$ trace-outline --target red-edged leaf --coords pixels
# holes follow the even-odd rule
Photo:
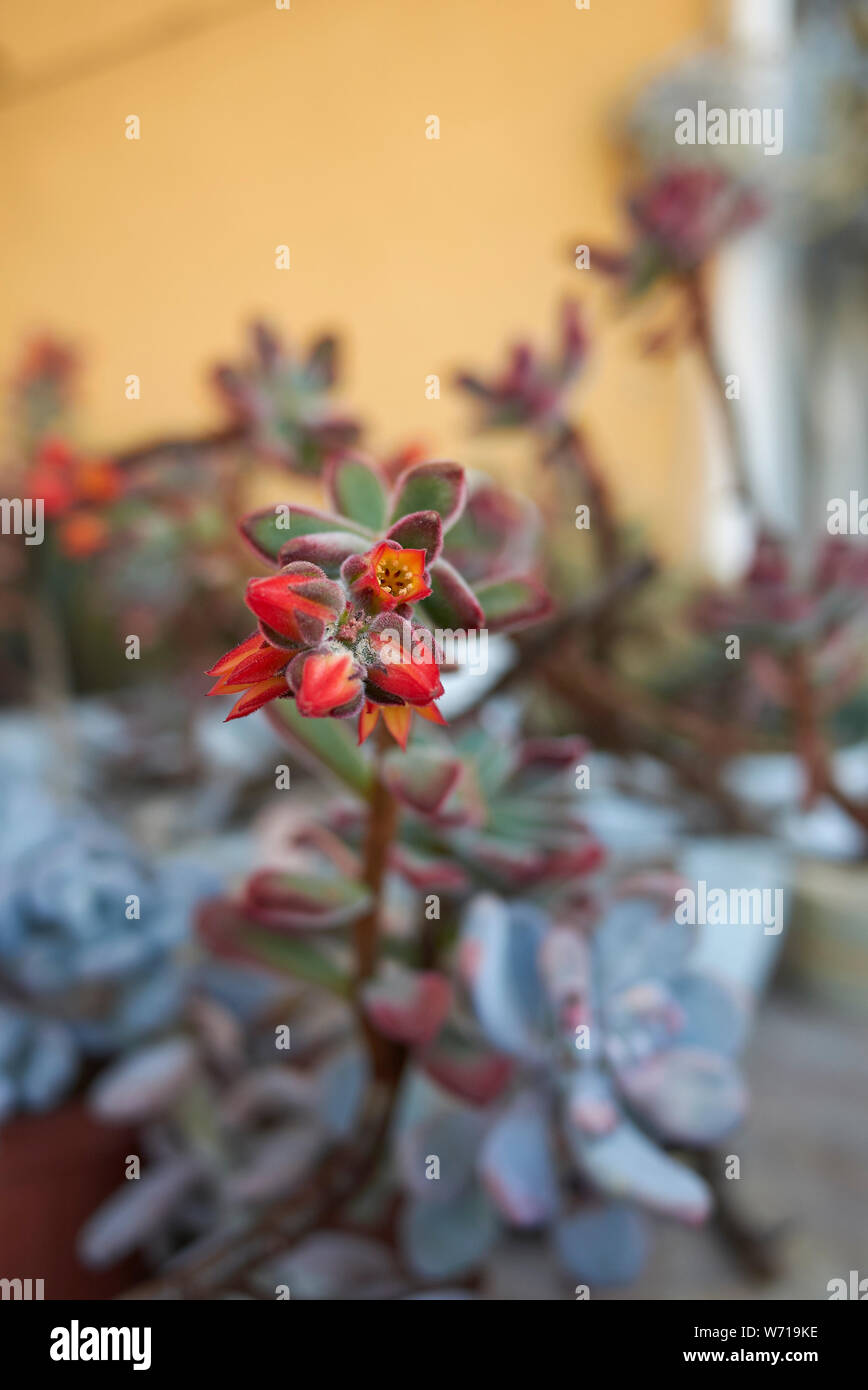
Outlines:
[[[434,627],[457,630],[470,630],[485,627],[486,619],[482,605],[470,587],[454,567],[441,557],[432,563],[429,570],[432,593],[423,603],[424,611]]]
[[[417,512],[403,517],[391,527],[387,533],[387,538],[395,540],[404,548],[425,550],[426,564],[429,565],[439,557],[443,542],[443,526],[439,514],[434,510]]]
[[[478,584],[476,591],[476,596],[484,612],[484,624],[493,632],[516,630],[540,621],[553,611],[553,601],[541,584],[531,576],[512,576],[487,584]]]
[[[423,814],[432,815],[437,812],[456,785],[463,769],[461,761],[433,750],[419,748],[402,756],[388,755],[385,764],[385,779],[391,791],[400,801]]]
[[[377,1030],[385,1036],[410,1046],[425,1046],[436,1037],[451,1006],[452,998],[452,985],[445,976],[436,971],[416,972],[395,967],[366,986],[363,994],[365,1010]]]
[[[438,460],[417,465],[407,470],[397,481],[391,517],[393,523],[410,514],[428,510],[438,512],[445,531],[457,519],[464,507],[466,499],[466,481],[464,469],[456,463]]]

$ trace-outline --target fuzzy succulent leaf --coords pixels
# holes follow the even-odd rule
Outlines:
[[[454,567],[441,557],[432,563],[429,569],[431,593],[420,605],[433,626],[444,630],[469,631],[484,627],[485,617],[481,604],[471,588]]]
[[[231,1202],[262,1202],[286,1196],[310,1174],[323,1147],[323,1135],[318,1125],[306,1123],[292,1123],[270,1132],[260,1139],[242,1167],[235,1170],[227,1177],[224,1185],[225,1195]]]
[[[370,893],[364,886],[352,880],[332,875],[328,877],[262,869],[247,880],[243,909],[252,922],[287,932],[334,929],[348,925],[364,913],[371,904]]]
[[[199,912],[198,933],[215,955],[231,960],[254,961],[296,978],[321,987],[341,997],[348,996],[351,985],[350,979],[327,948],[303,939],[268,931],[259,924],[253,924],[248,917],[233,904],[217,899],[203,905]]]
[[[307,506],[286,504],[267,508],[249,514],[241,522],[240,529],[246,540],[262,558],[275,565],[280,562],[280,553],[289,541],[302,536],[333,532],[349,531],[355,534],[364,534],[364,529],[348,519]]]
[[[406,1127],[399,1137],[396,1153],[398,1172],[405,1191],[435,1206],[453,1202],[474,1182],[474,1161],[484,1130],[484,1120],[480,1113],[461,1106],[440,1107],[433,1113]],[[439,1159],[439,1177],[435,1182],[427,1176],[431,1155]]]
[[[335,461],[327,470],[326,485],[331,502],[336,512],[373,532],[379,532],[386,524],[388,504],[388,497],[379,474],[363,460],[356,458],[343,458]]]
[[[363,554],[371,545],[370,539],[344,529],[337,529],[329,531],[307,533],[293,537],[286,541],[279,553],[279,563],[284,565],[297,561],[304,561],[315,564],[331,578],[340,577],[342,564],[352,555]]]
[[[513,911],[492,895],[481,895],[474,900],[465,918],[460,951],[460,965],[473,999],[475,1010],[483,1029],[494,1045],[513,1055],[532,1060],[544,1056],[548,1008],[537,964],[538,952],[544,936],[544,915],[525,903],[516,903]]]
[[[423,549],[426,553],[426,562],[428,566],[440,556],[443,540],[443,528],[440,516],[432,510],[408,514],[391,526],[387,534],[387,539],[396,541],[405,549]]]
[[[531,1092],[525,1091],[516,1096],[487,1135],[479,1156],[479,1174],[490,1197],[507,1221],[518,1227],[538,1227],[554,1218],[559,1206],[558,1184],[551,1147],[547,1117],[544,1107]]]
[[[514,1066],[512,1059],[490,1049],[475,1039],[469,1038],[457,1029],[450,1020],[446,1024],[433,1045],[425,1050],[419,1060],[427,1076],[446,1092],[473,1105],[485,1106],[502,1094],[513,1076]]]
[[[463,765],[458,759],[445,755],[438,750],[419,747],[402,754],[390,753],[385,760],[384,774],[387,785],[397,799],[422,815],[434,815],[442,806],[455,787],[463,771]]]
[[[439,1032],[452,1003],[452,986],[447,977],[436,971],[411,971],[394,967],[369,983],[363,993],[365,1011],[377,1030],[385,1036],[409,1046],[423,1046],[431,1042]]]
[[[696,1048],[677,1047],[638,1062],[634,1066],[619,1070],[619,1082],[626,1098],[635,1112],[650,1123],[656,1132],[673,1142],[691,1145],[706,1145],[719,1141],[743,1119],[747,1103],[745,1087],[731,1059],[718,1053]]]
[[[202,1174],[200,1161],[188,1154],[168,1161],[135,1181],[124,1183],[89,1219],[78,1237],[78,1251],[85,1265],[97,1268],[109,1266],[141,1246],[164,1223]]]
[[[390,519],[393,524],[408,514],[434,510],[441,517],[443,529],[447,530],[462,512],[466,499],[466,481],[464,469],[456,463],[445,461],[433,461],[410,467],[398,480]]]
[[[484,614],[484,625],[492,632],[514,631],[540,621],[551,613],[553,607],[552,600],[541,584],[529,576],[515,576],[477,585],[476,596]]]
[[[116,1123],[138,1122],[166,1111],[191,1083],[196,1071],[196,1054],[193,1045],[186,1038],[173,1038],[138,1050],[124,1057],[102,1073],[91,1088],[88,1098],[89,1106],[99,1118]]]

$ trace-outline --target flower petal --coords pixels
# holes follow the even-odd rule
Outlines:
[[[270,701],[288,693],[288,689],[285,678],[282,676],[262,681],[251,686],[232,707],[224,722],[249,715]]]

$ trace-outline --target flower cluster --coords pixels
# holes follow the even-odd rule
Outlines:
[[[234,694],[238,697],[227,718],[241,718],[277,698],[292,698],[301,717],[358,718],[360,742],[367,738],[380,718],[400,745],[406,748],[413,711],[436,724],[444,722],[435,702],[443,692],[435,636],[437,627],[466,632],[487,626],[517,626],[545,607],[548,600],[530,576],[499,574],[472,587],[444,556],[444,535],[465,509],[466,483],[463,470],[455,464],[435,462],[410,467],[398,480],[390,495],[380,472],[359,458],[343,458],[329,467],[328,484],[335,514],[304,507],[280,507],[248,517],[241,528],[258,553],[281,566],[275,575],[249,581],[245,601],[258,620],[258,630],[225,655],[209,672],[217,680],[209,694]]]

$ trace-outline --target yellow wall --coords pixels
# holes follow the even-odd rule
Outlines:
[[[203,375],[210,359],[238,355],[243,320],[256,311],[303,337],[326,325],[343,330],[347,348],[347,401],[369,421],[375,444],[392,449],[409,436],[470,461],[495,457],[491,446],[466,441],[467,409],[451,390],[438,402],[425,401],[424,377],[462,363],[482,368],[498,360],[506,338],[527,331],[549,341],[558,300],[567,291],[589,296],[601,329],[606,301],[567,257],[577,235],[615,235],[620,169],[609,138],[612,109],[640,78],[699,37],[706,0],[593,0],[585,12],[568,0],[294,0],[288,13],[263,0],[120,3],[116,0],[6,0],[0,7],[0,232],[6,269],[0,300],[0,367],[7,370],[23,334],[42,327],[84,342],[89,366],[80,433],[96,446],[121,443],[163,428],[192,427],[216,417]],[[665,544],[689,515],[696,453],[695,427],[685,420],[685,370],[637,361],[634,330],[621,327],[603,341],[585,394],[587,413],[630,513],[653,509],[655,531]],[[142,376],[142,401],[126,402],[122,382],[129,371]],[[291,249],[291,271],[274,269],[274,247],[286,241]],[[141,116],[142,140],[124,139],[124,117]],[[441,118],[440,142],[423,138],[428,114]],[[167,15],[180,33],[167,38]]]

